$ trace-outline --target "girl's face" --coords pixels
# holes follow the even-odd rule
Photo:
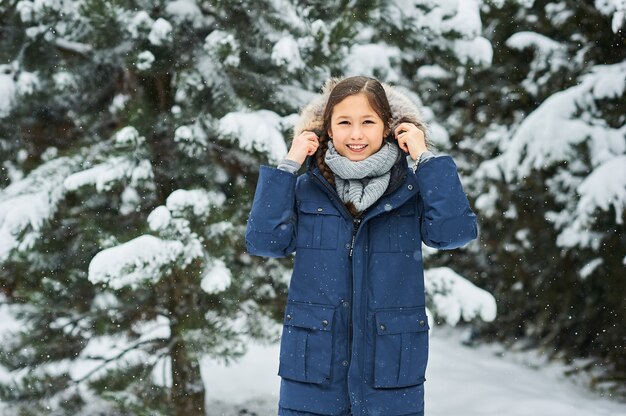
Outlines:
[[[361,92],[347,97],[335,105],[332,111],[331,122],[328,132],[338,153],[352,161],[359,161],[364,159],[380,150],[384,138],[389,132],[385,130],[384,122],[370,105],[366,95]]]

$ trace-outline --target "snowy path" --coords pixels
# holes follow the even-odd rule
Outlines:
[[[437,328],[432,332],[426,388],[426,416],[626,416],[626,405],[599,397],[559,375],[557,366],[547,366],[539,370],[495,355],[496,349],[489,347],[469,348],[459,343],[459,331],[448,328]],[[264,347],[254,346],[240,362],[228,368],[209,361],[203,365],[203,375],[207,388],[208,404],[207,411],[209,415],[231,416],[246,415],[275,416],[278,398],[279,378],[277,374],[278,346]]]

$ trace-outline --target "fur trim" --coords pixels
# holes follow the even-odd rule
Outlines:
[[[321,131],[323,128],[323,114],[331,91],[337,83],[344,78],[331,78],[326,81],[321,93],[302,109],[294,127],[294,138],[304,131],[311,130],[316,130]],[[381,82],[386,94],[391,109],[392,117],[390,124],[391,130],[393,132],[402,119],[414,123],[426,133],[427,127],[416,105],[404,94],[394,87],[386,83]],[[426,140],[428,146],[430,140]]]

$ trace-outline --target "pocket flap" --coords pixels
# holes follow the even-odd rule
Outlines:
[[[327,215],[331,215],[340,216],[340,214],[336,207],[329,201],[319,200],[320,201],[312,200],[304,200],[299,202],[299,210],[305,213],[314,214]]]
[[[376,311],[376,325],[378,335],[398,334],[398,333],[427,331],[430,328],[424,306],[419,308],[401,308],[390,310]]]
[[[288,302],[285,309],[284,324],[313,330],[330,331],[333,324],[334,310],[334,306],[330,305],[326,305],[312,304],[300,302]]]

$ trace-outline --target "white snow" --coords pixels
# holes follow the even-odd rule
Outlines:
[[[476,0],[460,0],[452,1],[451,0],[440,2],[444,6],[446,5],[454,7],[456,9],[452,17],[441,22],[442,28],[444,32],[456,32],[460,34],[465,38],[473,38],[479,35],[482,29],[482,23],[480,17],[479,2]]]
[[[211,262],[212,264],[206,268],[204,275],[201,282],[201,288],[206,292],[210,294],[218,293],[228,288],[231,284],[232,274],[226,265],[223,260],[215,258]]]
[[[532,47],[541,52],[545,56],[555,51],[565,49],[564,45],[553,40],[544,35],[535,32],[527,31],[521,31],[510,36],[505,43],[509,48],[520,50]]]
[[[169,225],[172,218],[170,211],[168,210],[166,206],[157,206],[149,215],[147,219],[148,224],[150,229],[154,231],[158,231],[165,230]]]
[[[4,117],[8,115],[12,107],[14,98],[17,88],[15,83],[13,79],[13,75],[10,71],[8,65],[0,65],[0,117]]]
[[[429,416],[549,416],[626,416],[626,405],[594,394],[562,375],[564,369],[561,365],[544,363],[540,354],[534,351],[527,353],[511,353],[496,345],[472,347],[464,346],[460,341],[464,336],[462,330],[446,327],[435,327],[431,332],[425,390],[425,414]],[[203,359],[202,373],[206,388],[207,402],[206,409],[208,414],[219,416],[229,416],[246,410],[263,416],[276,414],[280,382],[278,374],[279,344],[261,345],[250,341],[248,353],[237,362],[228,366],[214,359]]]
[[[602,13],[606,15],[612,15],[612,25],[611,25],[613,32],[617,33],[624,25],[626,21],[626,0],[595,0],[595,7]]]
[[[139,160],[131,153],[124,156],[112,156],[102,162],[81,171],[76,172],[66,177],[64,183],[66,190],[74,191],[83,186],[90,185],[95,185],[97,191],[100,192],[111,190],[116,184],[125,180],[129,180],[131,186],[136,186],[152,180],[153,176],[152,167],[149,160],[145,159]],[[144,137],[139,135],[138,131],[133,126],[127,126],[117,131],[113,138],[117,147],[134,147],[139,146],[145,141]]]
[[[165,274],[171,271],[176,262],[185,251],[185,247],[182,242],[165,240],[149,235],[143,235],[123,244],[101,251],[94,256],[89,265],[88,278],[93,284],[108,283],[111,288],[118,289],[127,286],[134,288],[141,284],[157,282]]]
[[[37,74],[25,71],[20,71],[17,81],[17,93],[21,95],[30,95],[32,94],[41,87],[41,82]]]
[[[579,274],[582,279],[585,279],[593,273],[596,268],[600,266],[604,263],[604,259],[600,258],[596,258],[586,264],[583,268],[579,270]]]
[[[203,18],[203,14],[195,0],[175,0],[167,3],[165,7],[165,13],[171,16],[175,22],[182,24],[186,24],[186,21],[191,22],[194,27],[198,28],[202,26]]]
[[[400,62],[401,52],[398,48],[385,44],[382,43],[378,44],[357,44],[352,46],[349,54],[345,60],[345,76],[350,76],[363,75],[376,77],[391,83],[399,81],[401,77],[396,70],[397,66]]]
[[[137,55],[137,60],[136,65],[137,69],[141,71],[145,71],[151,68],[155,60],[155,56],[151,52],[146,50],[142,52]]]
[[[201,127],[199,121],[191,125],[184,125],[180,126],[175,130],[174,141],[189,157],[199,157],[206,152],[208,141],[208,137],[206,133]]]
[[[483,321],[493,321],[496,316],[496,300],[489,292],[477,287],[448,267],[439,267],[425,270],[424,275],[426,292],[430,295],[433,305],[433,312],[436,316],[440,317],[447,323],[453,326],[457,324],[461,317],[467,322],[479,316]]]
[[[218,63],[225,66],[237,67],[241,61],[239,56],[240,50],[239,44],[233,34],[219,30],[214,30],[206,37],[203,47],[210,57],[217,60]]]
[[[160,46],[165,44],[171,42],[172,38],[171,39],[172,25],[168,21],[162,18],[158,18],[154,23],[148,36],[148,39],[153,45]]]
[[[114,185],[125,179],[130,179],[130,184],[135,185],[142,181],[151,179],[153,174],[149,161],[145,160],[137,163],[135,159],[124,156],[110,158],[103,163],[98,164],[91,168],[71,174],[65,179],[64,184],[65,188],[70,191],[74,191],[83,186],[90,185],[95,185],[97,191],[102,192],[107,191],[112,189]]]
[[[219,131],[223,138],[237,142],[242,149],[250,151],[255,150],[266,153],[272,162],[279,162],[287,153],[287,149],[282,132],[282,118],[274,112],[267,110],[260,110],[253,112],[232,112],[227,114],[219,120]]]
[[[416,75],[418,79],[430,78],[431,79],[442,79],[447,78],[451,76],[450,72],[445,69],[439,65],[423,65],[418,68]]]
[[[577,188],[580,198],[578,203],[577,210],[582,222],[587,223],[597,209],[608,211],[612,206],[615,214],[615,222],[622,225],[622,213],[626,207],[626,155],[622,155],[614,158],[601,165],[597,168],[588,176],[584,180]]]
[[[168,197],[166,202],[166,206],[174,216],[181,216],[186,209],[190,208],[196,217],[206,217],[212,208],[221,206],[226,201],[226,197],[222,192],[208,191],[201,189],[188,190],[178,189],[171,193]]]
[[[142,32],[148,33],[151,28],[152,28],[154,21],[145,10],[140,10],[129,19],[126,25],[126,28],[133,38],[138,38]]]
[[[528,48],[532,48],[534,53],[527,76],[522,82],[522,86],[528,91],[533,94],[537,94],[540,88],[547,84],[551,80],[551,76],[562,68],[567,68],[570,64],[571,58],[566,46],[555,41],[544,35],[528,31],[522,31],[514,34],[506,40],[505,44],[510,48],[521,51]]]
[[[63,181],[68,174],[73,169],[77,159],[62,157],[44,163],[29,173],[26,177],[14,182],[0,191],[0,264],[6,260],[13,249],[28,250],[40,236],[39,232],[42,227],[56,212],[58,203],[63,199],[65,192]]]
[[[114,114],[118,113],[123,109],[125,108],[126,104],[130,98],[130,96],[126,94],[116,94],[113,98],[109,107],[109,111]]]
[[[143,143],[145,140],[133,126],[126,126],[115,133],[114,138],[116,144],[123,145],[131,144],[136,145]]]
[[[490,42],[486,38],[478,36],[470,40],[460,39],[454,41],[453,45],[453,49],[460,62],[464,64],[473,63],[485,67],[491,66],[493,55],[493,50]]]
[[[120,196],[120,204],[119,211],[121,215],[126,215],[136,211],[141,205],[141,198],[136,189],[131,186],[127,186],[124,190]]]
[[[289,72],[293,73],[305,67],[305,65],[301,57],[298,45],[295,39],[290,34],[285,34],[274,46],[272,50],[271,59],[276,66],[283,67]]]

